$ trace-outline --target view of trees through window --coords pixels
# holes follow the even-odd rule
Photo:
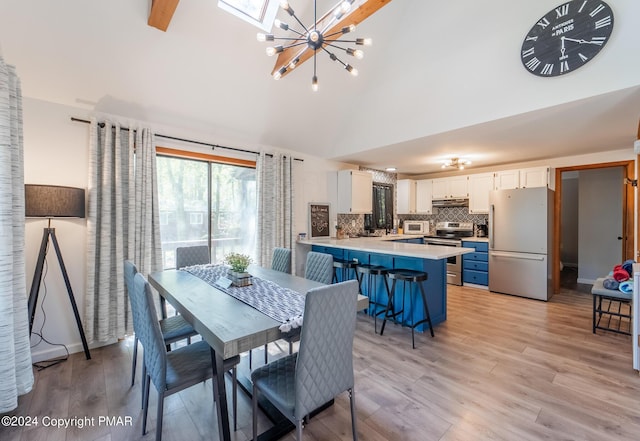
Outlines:
[[[225,255],[231,252],[240,252],[254,257],[255,251],[256,201],[256,176],[255,169],[251,168],[205,161],[163,156],[157,156],[157,162],[161,233],[164,268],[175,268],[175,248],[185,246],[210,245],[213,263],[222,263]]]

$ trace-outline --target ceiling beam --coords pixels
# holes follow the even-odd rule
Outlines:
[[[352,9],[349,13],[344,15],[341,19],[332,25],[324,34],[331,34],[340,30],[344,27],[352,24],[357,25],[390,2],[392,0],[360,0],[358,6]],[[284,66],[288,66],[290,62],[298,56],[300,61],[295,65],[298,66],[310,58],[315,53],[305,45],[286,49],[279,54],[272,72],[272,75]],[[316,29],[323,29],[332,18],[330,11],[317,20],[316,25]],[[286,75],[292,70],[287,70],[282,76]]]
[[[148,25],[166,32],[175,11],[180,0],[152,0],[152,5],[148,20]]]

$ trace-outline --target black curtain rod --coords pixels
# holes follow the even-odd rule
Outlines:
[[[259,155],[259,152],[231,147],[223,146],[215,144],[208,143],[200,141],[196,141],[183,138],[175,137],[166,135],[158,134],[153,134],[157,137],[160,137],[173,140],[206,146],[213,148],[211,149],[219,148],[246,153],[252,154]],[[71,117],[71,121],[78,122],[86,123],[90,123],[90,121],[78,118]],[[104,127],[105,123],[102,122],[97,124],[102,128]],[[121,127],[120,126],[121,130],[129,131],[130,129],[125,127]],[[304,162],[304,159],[294,158],[292,159],[299,161]],[[273,157],[273,155],[267,153],[266,156]]]

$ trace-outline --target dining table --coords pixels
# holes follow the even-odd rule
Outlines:
[[[283,332],[279,329],[283,323],[229,294],[220,286],[208,282],[184,269],[177,269],[150,273],[149,283],[159,292],[160,296],[171,304],[194,328],[210,346],[215,378],[217,386],[213,388],[219,431],[219,439],[226,441],[231,439],[223,366],[224,360],[283,338]],[[304,295],[311,289],[323,286],[323,284],[297,276],[265,268],[255,265],[250,265],[248,271],[253,277],[271,282],[279,287]],[[368,309],[368,298],[359,294],[357,310]]]

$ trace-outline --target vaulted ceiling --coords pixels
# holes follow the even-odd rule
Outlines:
[[[394,165],[403,173],[420,174],[439,170],[440,159],[462,154],[481,166],[630,148],[636,138],[640,109],[640,3],[636,0],[607,0],[615,14],[615,26],[610,42],[593,61],[580,70],[555,78],[537,78],[523,68],[519,55],[524,35],[539,18],[559,4],[561,0],[517,1],[512,0],[437,2],[430,0],[394,0],[358,25],[356,36],[374,38],[363,59],[354,61],[361,74],[354,79],[325,56],[318,56],[319,92],[310,91],[312,68],[309,62],[277,82],[271,76],[274,60],[264,55],[265,46],[255,40],[258,29],[217,8],[215,0],[167,0],[88,2],[84,0],[0,0],[0,48],[6,61],[16,66],[25,96],[174,128],[176,135],[198,134],[202,140],[245,148],[272,147],[379,168]],[[310,0],[289,0],[307,24],[312,18]],[[318,11],[327,11],[337,0],[318,0]]]

